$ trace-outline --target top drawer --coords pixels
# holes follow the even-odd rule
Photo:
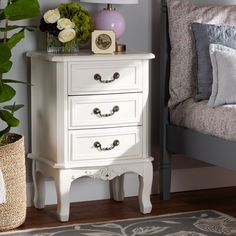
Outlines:
[[[112,93],[133,92],[142,91],[142,63],[139,61],[121,61],[123,62],[115,61],[108,62],[89,62],[91,63],[81,62],[80,63],[72,62],[68,63],[68,95],[89,94],[93,94]]]

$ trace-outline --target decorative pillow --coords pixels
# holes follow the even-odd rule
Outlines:
[[[226,104],[235,104],[236,102],[236,50],[222,45],[216,44],[210,44],[209,51],[212,64],[213,78],[212,93],[208,102],[208,106],[214,107]]]
[[[236,25],[236,6],[209,6],[199,7],[183,0],[167,0],[169,23],[169,31],[171,47],[171,57],[170,80],[169,86],[170,94],[169,106],[175,105],[189,98],[194,96],[195,89],[196,67],[196,53],[195,51],[193,34],[191,30],[191,23],[193,22],[206,23],[218,25],[227,25],[232,26]]]
[[[206,24],[196,23],[192,23],[192,30],[194,34],[197,54],[197,69],[198,67],[197,76],[197,93],[195,97],[196,101],[209,99],[211,94],[213,77],[212,79],[212,69],[210,57],[209,52],[209,46],[211,43],[224,45],[236,49],[236,27],[226,26],[219,26]]]

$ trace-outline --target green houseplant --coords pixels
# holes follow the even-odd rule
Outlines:
[[[33,31],[34,27],[13,24],[16,21],[31,18],[37,16],[40,12],[40,8],[38,0],[0,0],[0,21],[1,25],[0,30],[0,117],[1,123],[0,138],[0,170],[2,171],[5,183],[6,191],[6,202],[0,205],[0,231],[14,228],[19,226],[24,222],[26,214],[26,198],[25,163],[25,157],[23,137],[20,135],[10,133],[11,128],[19,125],[20,121],[15,116],[16,111],[24,106],[21,104],[17,104],[12,100],[16,94],[16,92],[12,85],[15,83],[25,83],[16,79],[7,79],[5,74],[11,70],[13,66],[11,59],[12,55],[12,50],[16,44],[20,42],[24,38],[25,30]]]
[[[10,79],[5,79],[4,74],[10,71],[13,64],[11,60],[12,52],[13,47],[23,39],[25,30],[33,31],[33,27],[9,24],[10,21],[15,21],[19,20],[28,19],[38,15],[40,11],[38,0],[8,0],[4,8],[0,9],[0,20],[4,26],[0,28],[3,37],[0,38],[0,104],[11,101],[16,94],[15,89],[10,85],[13,83],[24,83],[21,81]],[[13,114],[24,105],[18,104],[12,103],[14,104],[8,105],[0,106],[0,119],[6,123],[6,127],[0,131],[0,145],[3,145],[8,142],[10,129],[19,125],[20,121]],[[17,31],[13,35],[8,38],[8,31]]]

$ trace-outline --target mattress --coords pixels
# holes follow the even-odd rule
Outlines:
[[[236,105],[228,105],[222,106],[215,108],[210,107],[207,105],[207,101],[195,102],[192,98],[185,101],[170,109],[170,120],[172,124],[183,127],[188,128],[207,134],[223,138],[227,140],[236,141]]]

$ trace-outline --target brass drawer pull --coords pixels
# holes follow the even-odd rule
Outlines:
[[[113,78],[110,80],[102,80],[102,76],[100,74],[96,74],[94,75],[94,79],[102,83],[110,83],[114,81],[115,81],[115,80],[120,78],[120,74],[117,72],[116,71],[113,75]]]
[[[117,112],[119,111],[119,106],[114,106],[110,114],[102,114],[100,109],[98,108],[94,108],[93,113],[98,116],[101,117],[108,117],[113,115]]]
[[[101,143],[97,141],[94,143],[94,147],[101,151],[108,151],[113,149],[117,146],[118,146],[120,142],[118,141],[120,140],[114,140],[111,146],[110,147],[102,148],[102,147]]]

